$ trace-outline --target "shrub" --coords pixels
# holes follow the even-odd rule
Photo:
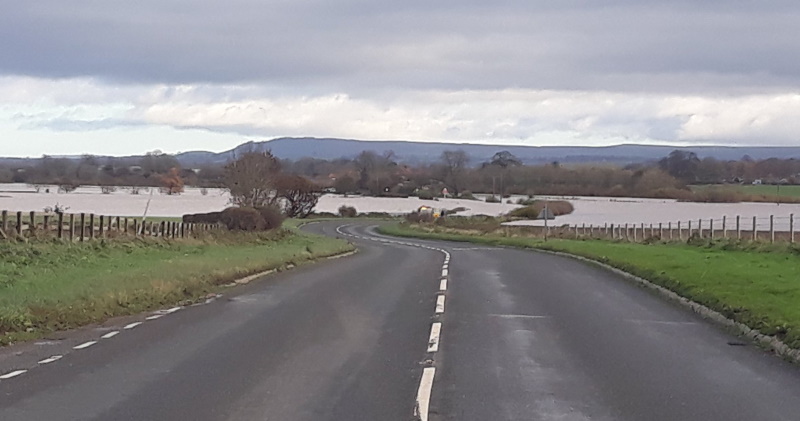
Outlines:
[[[516,209],[510,212],[508,216],[529,219],[537,219],[539,215],[545,207],[545,203],[554,216],[558,216],[570,214],[574,211],[574,207],[570,202],[564,201],[536,201],[531,205],[530,205]]]
[[[432,213],[426,212],[422,213],[418,211],[415,211],[410,213],[405,216],[406,221],[413,223],[429,223],[433,221],[433,217]]]
[[[221,219],[222,212],[210,212],[212,213],[192,214],[187,214],[182,216],[182,222],[187,223],[192,223],[213,224],[220,223]]]
[[[221,221],[229,230],[248,231],[263,231],[266,225],[260,211],[254,208],[246,207],[237,208],[235,207],[224,209],[221,214]]]
[[[420,190],[418,193],[418,198],[424,200],[431,200],[435,197],[434,196],[432,192],[428,190]]]
[[[486,196],[485,202],[490,203],[501,203],[501,199],[496,196],[488,196],[487,198]]]
[[[280,228],[285,218],[284,214],[275,206],[267,206],[265,207],[257,208],[264,222],[263,229],[266,230],[271,230],[275,229]]]
[[[341,217],[352,218],[357,216],[359,214],[358,213],[355,207],[343,205],[339,207],[338,212]]]
[[[458,197],[459,199],[472,200],[478,200],[473,194],[472,192],[467,190],[460,193]]]

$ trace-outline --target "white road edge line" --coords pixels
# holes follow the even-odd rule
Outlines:
[[[23,374],[27,372],[27,370],[18,370],[6,374],[1,376],[0,377],[1,380],[6,380]]]
[[[59,360],[64,357],[61,355],[54,355],[49,358],[39,361],[38,364],[43,364],[41,365],[48,364]]]
[[[421,421],[428,421],[430,400],[435,373],[436,369],[431,367],[424,369],[417,395],[417,402],[414,415]]]
[[[102,336],[101,335],[101,339],[109,339],[119,334],[121,332],[117,331],[111,331],[113,332],[109,332]]]
[[[428,345],[427,352],[438,352],[440,336],[441,332],[442,324],[443,323],[437,322],[432,324],[430,336]]]
[[[153,315],[148,317],[147,316],[145,320],[149,321],[158,319],[164,316],[161,314],[155,314],[157,315]]]
[[[435,309],[436,314],[443,314],[445,311],[445,296],[440,294],[437,298],[436,307],[436,311]]]
[[[125,331],[126,330],[132,329],[142,324],[142,322],[133,322],[135,323],[131,323],[125,326],[124,327]]]
[[[440,281],[440,291],[446,291],[447,289],[447,279],[445,278]]]
[[[97,341],[90,341],[76,346],[72,348],[76,350],[81,350],[89,347],[97,343]]]

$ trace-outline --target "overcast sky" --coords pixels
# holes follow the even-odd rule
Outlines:
[[[751,145],[800,145],[800,3],[795,0],[618,0],[614,1],[356,0],[48,0],[0,2],[0,156],[89,153],[120,155],[151,151],[226,150],[246,141],[286,136],[303,136],[541,145],[602,145],[628,143]]]

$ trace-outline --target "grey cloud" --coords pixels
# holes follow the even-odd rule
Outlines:
[[[0,36],[4,41],[0,73],[46,77],[89,77],[131,83],[159,83],[266,84],[303,90],[438,89],[493,89],[512,88],[671,92],[717,92],[796,89],[800,84],[800,25],[800,4],[793,1],[603,1],[435,1],[279,1],[233,0],[225,2],[205,0],[77,1],[47,0],[16,2],[1,0]]]
[[[26,130],[33,130],[46,129],[61,132],[82,132],[114,129],[128,127],[137,127],[146,126],[146,123],[140,121],[110,118],[95,120],[82,120],[62,118],[55,118],[46,120],[34,121],[30,121],[19,125],[19,129]]]

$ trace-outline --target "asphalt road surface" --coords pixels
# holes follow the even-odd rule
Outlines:
[[[347,224],[327,222],[308,225],[307,230],[347,238],[359,246],[359,254],[298,268],[229,290],[206,304],[133,317],[0,351],[0,420],[371,420],[492,420],[648,420],[800,420],[800,369],[724,332],[690,312],[593,265],[542,253],[429,241],[388,238],[375,233],[368,223]]]

